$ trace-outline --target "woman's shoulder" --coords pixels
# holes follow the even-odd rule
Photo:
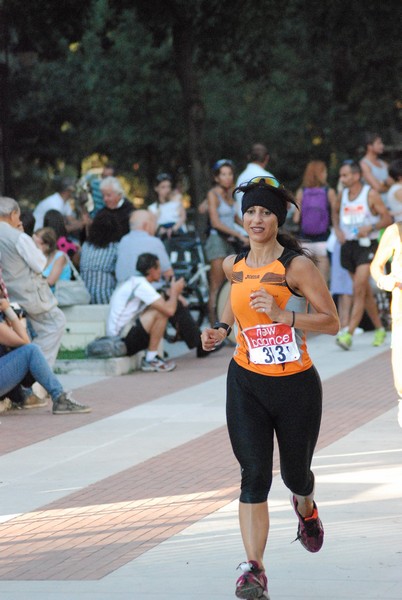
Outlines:
[[[234,254],[226,257],[223,262],[222,267],[227,278],[231,280],[231,276],[236,260],[237,256],[238,255]]]
[[[305,276],[312,268],[313,270],[316,268],[313,260],[304,254],[291,249],[285,248],[285,249],[282,255],[278,260],[285,266],[287,272],[291,271],[295,273],[299,273]]]
[[[215,197],[217,201],[221,196],[221,188],[218,186],[214,186],[210,188],[208,192],[208,196],[209,196]]]

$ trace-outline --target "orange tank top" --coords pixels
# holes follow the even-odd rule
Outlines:
[[[231,304],[237,326],[236,348],[233,359],[244,368],[260,374],[272,376],[284,376],[294,374],[306,370],[313,365],[307,349],[304,331],[279,323],[273,323],[268,315],[253,310],[249,305],[251,293],[263,286],[268,293],[272,295],[281,309],[299,312],[307,312],[308,304],[305,298],[296,294],[286,284],[286,267],[294,257],[298,256],[297,252],[285,248],[281,256],[271,264],[258,268],[251,268],[246,265],[246,255],[238,255],[233,268],[231,286]]]

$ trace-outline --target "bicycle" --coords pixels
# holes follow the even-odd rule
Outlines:
[[[208,273],[210,266],[206,263],[200,238],[195,234],[184,234],[172,237],[164,242],[171,262],[174,273],[177,278],[184,277],[186,284],[182,294],[187,302],[189,310],[197,325],[201,326],[207,314],[209,292]],[[166,340],[172,342],[177,339],[176,334],[171,331],[168,326],[165,336]]]

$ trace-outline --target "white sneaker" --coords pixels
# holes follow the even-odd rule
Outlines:
[[[402,399],[399,399],[398,402],[398,423],[401,428],[402,428]]]
[[[141,363],[141,370],[145,372],[170,372],[176,368],[176,364],[171,361],[166,361],[157,355],[153,360],[147,361],[143,356]]]

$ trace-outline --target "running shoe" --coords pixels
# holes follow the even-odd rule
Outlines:
[[[401,428],[402,428],[402,401],[401,397],[398,401],[398,423]]]
[[[237,568],[242,570],[243,574],[238,579],[236,583],[236,589],[235,594],[237,598],[248,600],[258,599],[269,600],[267,588],[267,578],[263,569],[261,569],[256,561],[251,560],[251,561],[241,563]]]
[[[297,500],[293,494],[291,497],[291,503],[298,518],[299,522],[297,536],[294,541],[299,540],[304,548],[310,552],[314,553],[319,551],[323,545],[324,531],[321,520],[319,519],[317,507],[315,501],[313,504],[314,507],[312,516],[304,518],[301,516],[297,509]]]
[[[386,338],[386,332],[384,328],[380,328],[375,330],[374,335],[374,339],[372,345],[375,347],[381,346],[384,342]]]
[[[337,337],[336,338],[336,342],[339,346],[345,350],[349,350],[350,349],[352,345],[353,337],[348,331],[344,331],[344,332],[339,333]]]
[[[141,370],[145,372],[170,372],[176,368],[176,364],[171,361],[166,361],[157,355],[153,360],[149,361],[145,360],[145,357],[142,358],[141,365]]]

